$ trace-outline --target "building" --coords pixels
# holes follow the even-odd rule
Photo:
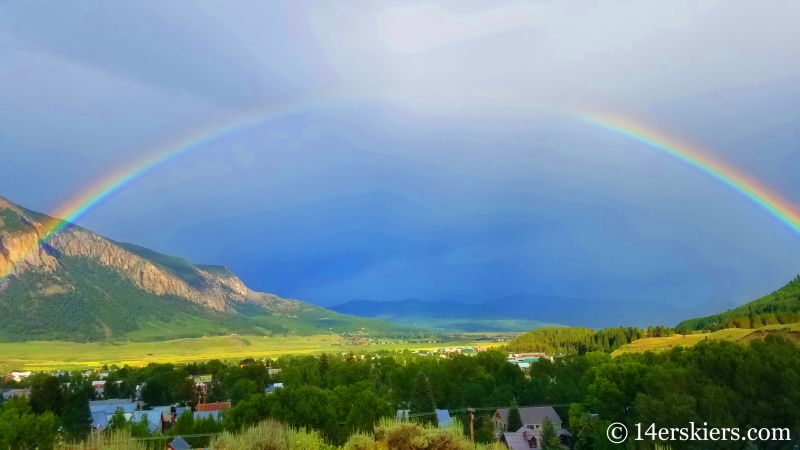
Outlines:
[[[200,404],[196,405],[195,410],[199,412],[216,411],[226,410],[231,408],[231,402],[219,402],[215,403],[210,403]]]
[[[206,419],[210,417],[216,421],[220,421],[220,416],[221,410],[216,410],[214,411],[195,411],[193,414],[195,421],[202,419]]]
[[[3,401],[6,401],[12,397],[21,396],[26,398],[30,398],[30,389],[10,389],[3,392],[2,391],[2,395]]]
[[[149,411],[138,410],[133,412],[132,417],[133,422],[139,423],[146,420],[148,425],[148,430],[150,433],[163,432],[162,423],[162,416],[160,411],[149,410]]]
[[[180,435],[172,441],[167,445],[166,450],[191,450],[192,448]]]
[[[533,407],[519,408],[520,415],[522,420],[523,426],[535,430],[540,430],[546,418],[549,418],[553,425],[557,430],[562,428],[562,420],[551,406]],[[508,414],[509,410],[508,408],[497,409],[493,417],[494,427],[497,434],[509,431],[514,432],[518,430],[508,430],[507,427]]]
[[[12,372],[5,378],[8,379],[13,380],[17,382],[19,382],[27,378],[32,375],[32,371],[26,371],[22,372]]]
[[[515,432],[504,432],[500,438],[502,443],[511,450],[527,450],[541,448],[542,444],[541,434],[541,430],[535,430],[528,427],[523,427]],[[563,446],[568,444],[571,434],[567,430],[559,428],[556,432]]]
[[[102,397],[104,392],[105,388],[106,381],[92,381],[91,383],[93,388],[95,391],[98,397]]]
[[[129,399],[109,399],[111,400],[91,401],[89,406],[93,421],[92,425],[93,429],[100,430],[107,428],[108,422],[118,409],[121,409],[126,419],[129,420],[133,417],[135,411],[139,411],[140,409],[138,402],[134,402]]]
[[[283,383],[272,383],[274,384],[270,384],[265,390],[265,394],[269,394],[273,393],[276,389],[281,388],[283,387]]]
[[[445,429],[449,427],[452,421],[451,417],[448,410],[435,409],[436,414],[439,428]],[[409,419],[410,410],[406,409],[404,410],[397,410],[396,417],[396,421],[403,421]]]

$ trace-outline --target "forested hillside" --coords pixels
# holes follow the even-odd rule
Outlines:
[[[587,328],[547,328],[534,330],[519,336],[509,343],[507,349],[513,352],[541,352],[549,355],[575,353],[582,354],[595,351],[610,353],[622,346],[638,339],[649,337],[663,337],[672,335],[674,330],[661,326],[654,327],[650,326],[646,329],[631,327],[608,328],[595,331]]]
[[[757,328],[767,325],[785,324],[800,322],[800,275],[784,287],[768,295],[743,305],[718,314],[687,320],[680,323],[675,329],[683,333],[693,330],[709,330],[713,331],[726,328]]]

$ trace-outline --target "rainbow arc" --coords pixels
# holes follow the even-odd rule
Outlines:
[[[50,214],[54,219],[42,225],[40,244],[48,241],[51,237],[79,219],[92,209],[155,169],[203,145],[229,137],[248,128],[306,109],[310,104],[294,104],[289,107],[259,112],[219,123],[215,126],[199,128],[196,132],[188,133],[153,150],[144,157],[134,161],[98,181]],[[689,144],[670,137],[655,129],[644,126],[626,118],[595,114],[581,116],[585,121],[639,141],[678,159],[724,183],[767,211],[796,232],[800,234],[800,209],[767,187],[734,168]],[[11,273],[0,273],[0,281]],[[18,264],[28,255],[24,255],[12,265]],[[31,248],[28,253],[37,249]]]

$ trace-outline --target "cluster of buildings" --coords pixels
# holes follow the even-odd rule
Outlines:
[[[112,418],[118,411],[122,412],[126,420],[131,420],[136,423],[147,422],[149,432],[158,433],[171,429],[184,411],[190,411],[193,415],[195,420],[204,419],[211,417],[218,421],[220,412],[232,407],[230,402],[207,403],[198,404],[193,412],[190,408],[177,405],[156,406],[147,410],[143,409],[143,402],[130,399],[110,399],[104,400],[90,401],[90,409],[92,417],[92,428],[99,431],[107,428]]]
[[[531,364],[537,362],[541,359],[548,359],[552,360],[553,358],[549,356],[544,353],[510,353],[508,359],[509,362],[516,365],[526,373],[530,371]]]

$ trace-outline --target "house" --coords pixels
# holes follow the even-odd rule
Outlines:
[[[549,418],[557,430],[562,428],[562,421],[553,408],[549,406],[543,407],[533,407],[519,408],[520,415],[523,423],[523,427],[527,427],[533,430],[540,430],[546,418]],[[508,430],[507,425],[509,408],[501,408],[496,411],[493,417],[494,427],[497,434],[508,431],[518,431],[516,430]]]
[[[206,375],[193,375],[192,378],[195,383],[201,383],[208,384],[212,383],[213,375],[208,374]]]
[[[6,378],[6,379],[10,379],[19,382],[27,378],[32,375],[31,371],[18,372],[14,371],[16,372],[11,372]]]
[[[438,426],[443,429],[449,427],[452,421],[451,417],[448,410],[444,410],[436,409],[435,411],[437,416]],[[397,410],[396,417],[396,421],[403,421],[409,419],[410,410],[405,409],[403,410]]]
[[[221,410],[214,411],[195,411],[193,414],[195,421],[202,419],[206,419],[210,417],[216,421],[220,421]]]
[[[133,422],[138,423],[146,420],[148,425],[148,431],[151,433],[162,432],[162,419],[161,415],[159,411],[149,410],[146,411],[138,410],[133,412],[132,417]]]
[[[281,388],[283,387],[283,383],[273,383],[268,386],[265,391],[265,394],[270,394],[274,392],[277,388]]]
[[[437,409],[436,411],[438,424],[439,428],[448,428],[450,425],[452,420],[448,410],[441,410]]]
[[[103,393],[104,393],[106,381],[92,381],[92,386],[98,396],[102,397]]]
[[[93,429],[101,430],[106,428],[110,419],[119,408],[122,411],[126,419],[130,420],[134,413],[140,409],[139,403],[128,399],[108,399],[110,400],[92,401],[88,402],[93,421],[92,425]]]
[[[192,448],[180,435],[172,441],[167,445],[166,450],[191,450]]]
[[[216,411],[226,410],[231,408],[231,402],[219,402],[215,403],[210,403],[200,404],[196,405],[195,410],[199,412]]]
[[[277,368],[273,368],[272,366],[268,366],[267,369],[268,369],[268,373],[271,377],[272,376],[279,374],[282,370],[283,369]]]
[[[21,396],[26,398],[30,398],[30,389],[10,389],[3,392],[2,395],[3,401],[6,401],[12,397]]]
[[[500,438],[502,443],[511,450],[527,450],[541,448],[542,443],[541,430],[535,430],[528,427],[523,427],[515,432],[504,432]],[[566,430],[558,428],[556,433],[563,446],[566,445],[571,434]]]

